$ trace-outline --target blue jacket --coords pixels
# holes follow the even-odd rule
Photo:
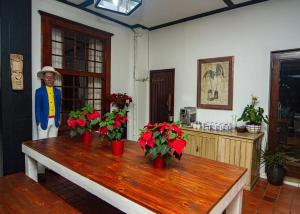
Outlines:
[[[41,123],[41,128],[46,131],[48,124],[49,104],[47,91],[45,86],[42,86],[36,90],[35,99],[35,115],[37,124]],[[61,104],[61,94],[60,90],[54,87],[53,88],[54,93],[55,111],[55,126],[58,127],[59,125],[60,112]]]

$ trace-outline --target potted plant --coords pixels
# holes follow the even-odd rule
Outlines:
[[[116,109],[111,112],[106,114],[105,114],[104,118],[100,121],[99,126],[99,135],[101,140],[102,140],[106,137],[109,139],[112,144],[112,154],[117,156],[121,156],[123,152],[124,148],[124,139],[122,139],[123,134],[124,130],[124,125],[128,119],[127,118],[126,113],[127,115],[127,110],[125,109]]]
[[[116,108],[122,109],[129,106],[129,105],[132,101],[132,98],[125,93],[124,94],[120,93],[113,93],[108,96],[108,100],[113,104],[111,105],[118,107]]]
[[[269,151],[263,151],[262,154],[262,163],[264,163],[266,172],[267,174],[267,178],[268,182],[274,185],[281,185],[283,182],[286,172],[286,167],[285,169],[287,158],[286,153],[279,151],[271,151],[267,150]]]
[[[173,123],[169,124],[165,122],[162,123],[154,124],[149,123],[142,129],[138,141],[141,147],[145,151],[145,155],[150,154],[151,159],[155,161],[153,163],[155,168],[162,168],[168,163],[172,156],[172,155],[180,161],[182,155],[182,151],[186,145],[186,141],[188,140],[187,135],[179,128],[178,123]]]
[[[258,103],[258,98],[254,96],[252,96],[251,104],[246,106],[241,116],[238,120],[238,121],[242,121],[246,122],[246,127],[249,133],[256,133],[260,132],[262,122],[266,122],[264,123],[268,124],[268,119],[267,115],[264,115],[264,109],[260,107],[256,107],[256,106]]]
[[[100,113],[96,111],[95,110],[91,105],[87,104],[81,110],[73,111],[70,112],[69,115],[67,122],[67,125],[71,128],[70,133],[70,137],[72,138],[79,134],[83,136],[83,143],[86,144],[90,144],[90,143],[92,136],[92,127],[98,123],[98,119],[100,118]]]

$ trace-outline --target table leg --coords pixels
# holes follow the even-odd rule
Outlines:
[[[242,206],[243,192],[243,188],[235,197],[231,203],[230,203],[226,209],[226,214],[241,214],[242,212]]]
[[[25,171],[26,175],[35,181],[38,182],[37,169],[37,161],[33,159],[27,155],[25,155]]]

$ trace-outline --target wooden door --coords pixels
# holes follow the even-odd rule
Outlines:
[[[287,153],[290,160],[287,164],[287,175],[293,177],[300,178],[300,49],[294,49],[296,50],[277,51],[271,53],[271,76],[270,91],[269,136],[268,135],[269,142],[268,146],[270,150],[279,149]]]
[[[150,71],[150,123],[168,122],[172,122],[174,113],[174,87],[175,73],[175,69],[167,69],[163,70],[154,70]]]

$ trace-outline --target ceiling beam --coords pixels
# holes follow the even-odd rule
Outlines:
[[[230,0],[223,0],[224,3],[229,7],[233,7],[235,4]]]
[[[87,0],[82,3],[77,6],[84,8],[93,4],[94,2],[94,0]]]

